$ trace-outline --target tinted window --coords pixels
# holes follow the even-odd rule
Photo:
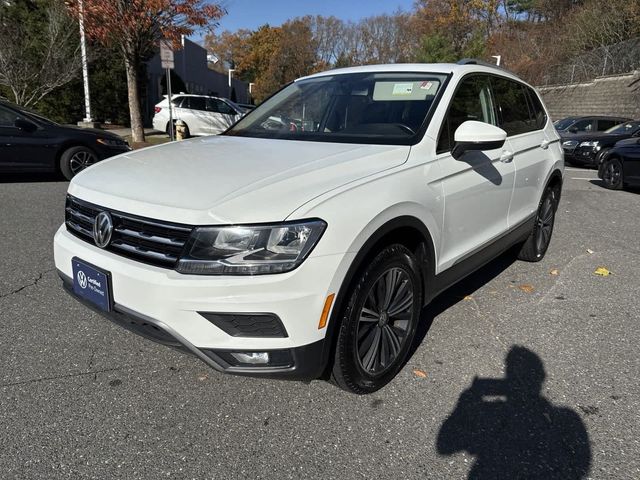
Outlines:
[[[0,127],[13,127],[15,121],[19,116],[11,110],[5,109],[0,107]]]
[[[172,104],[176,107],[180,107],[180,106],[182,102],[185,97],[176,97],[172,99]]]
[[[453,146],[455,130],[465,121],[472,120],[483,122],[496,125],[495,111],[493,105],[489,81],[486,76],[474,76],[463,79],[455,93],[450,105],[441,130],[437,148],[437,153],[449,151]]]
[[[190,109],[199,110],[206,110],[205,103],[205,98],[203,97],[187,97],[188,99],[189,107]]]
[[[598,131],[604,131],[609,129],[621,123],[617,120],[607,119],[599,119],[598,122]]]
[[[530,113],[524,86],[516,82],[507,79],[495,77],[492,80],[493,89],[499,114],[499,126],[506,131],[509,136],[528,132],[536,129],[535,121],[532,117]]]
[[[232,108],[225,102],[221,100],[217,99],[208,98],[206,104],[207,102],[207,110],[211,112],[233,115],[237,114],[233,108]]]
[[[611,134],[626,134],[633,135],[640,132],[640,122],[628,122],[621,124],[609,129],[604,133]]]
[[[527,91],[529,96],[531,109],[534,119],[534,124],[536,129],[541,129],[545,126],[547,119],[546,113],[542,104],[536,92],[532,89],[525,87]]]
[[[584,119],[586,120],[581,120],[573,124],[569,129],[570,131],[575,132],[590,132],[594,130],[594,123],[595,123],[593,119]]]

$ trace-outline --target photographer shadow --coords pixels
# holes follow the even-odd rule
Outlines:
[[[468,475],[468,479],[531,479],[560,480],[581,479],[587,476],[591,462],[591,448],[586,428],[578,414],[571,409],[555,406],[540,394],[545,377],[544,363],[535,353],[521,346],[513,346],[506,357],[506,379],[485,379],[476,377],[470,388],[462,393],[454,410],[440,428],[437,441],[437,452],[447,456],[463,450],[476,457],[475,462]]]

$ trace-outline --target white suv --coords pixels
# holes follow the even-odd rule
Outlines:
[[[274,95],[221,136],[190,140],[119,155],[89,168],[73,178],[68,191],[65,222],[55,236],[55,262],[67,290],[78,299],[128,329],[162,343],[189,351],[217,370],[235,374],[304,379],[328,376],[341,387],[357,393],[371,393],[391,380],[407,360],[422,310],[437,294],[515,244],[521,244],[520,259],[537,262],[544,256],[550,241],[563,178],[563,155],[557,134],[536,91],[505,70],[474,63],[381,65],[335,70],[299,79]]]
[[[172,96],[173,121],[181,120],[185,123],[187,136],[199,136],[219,134],[227,129],[237,121],[244,113],[244,109],[228,99],[200,95],[181,94]],[[170,115],[168,98],[166,97],[154,107],[153,128],[156,130],[169,132],[169,125]]]

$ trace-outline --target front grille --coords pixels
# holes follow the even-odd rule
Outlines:
[[[82,201],[71,196],[67,196],[65,215],[65,222],[68,231],[77,237],[89,243],[94,244],[93,235],[93,226],[95,217],[102,211],[106,211],[111,215],[113,222],[113,232],[110,243],[105,250],[145,263],[166,268],[174,268],[181,254],[193,228],[192,226],[165,222],[136,216],[101,207]]]

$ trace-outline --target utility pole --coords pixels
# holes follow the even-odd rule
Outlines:
[[[87,58],[84,22],[83,0],[78,0],[79,6],[79,18],[80,38],[82,70],[84,91],[85,113],[85,117],[82,122],[78,122],[82,126],[86,126],[90,127],[95,126],[92,117],[90,107],[90,97]]]
[[[232,72],[234,72],[236,70],[231,68],[228,71],[228,99],[231,99],[232,85]]]

